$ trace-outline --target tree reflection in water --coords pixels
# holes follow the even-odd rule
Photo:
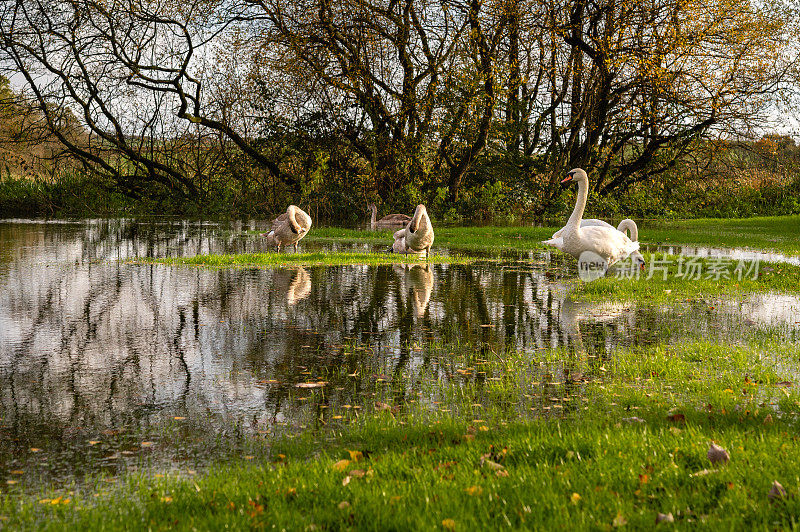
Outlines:
[[[184,223],[143,224],[121,220],[68,224],[0,223],[0,411],[3,455],[39,439],[68,440],[71,430],[100,431],[126,424],[142,428],[165,416],[185,416],[209,433],[268,430],[278,424],[314,426],[325,408],[414,399],[425,390],[421,382],[454,379],[445,364],[437,363],[453,346],[470,347],[482,358],[520,351],[534,360],[543,349],[567,349],[563,362],[546,369],[560,378],[589,374],[620,347],[645,345],[704,329],[710,338],[740,334],[742,315],[735,313],[695,313],[687,324],[688,308],[650,308],[631,303],[599,304],[581,302],[570,295],[570,285],[549,280],[542,267],[531,261],[508,264],[303,267],[284,269],[214,269],[128,264],[124,260],[146,256],[192,255],[197,253],[258,251],[259,241],[242,235],[241,228]],[[329,382],[317,401],[297,401],[295,383],[319,379]]]

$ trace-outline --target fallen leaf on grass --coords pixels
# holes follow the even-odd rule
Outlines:
[[[621,419],[622,422],[631,423],[645,423],[645,420],[635,416],[631,417],[627,417]]]
[[[784,487],[777,481],[773,481],[772,488],[768,494],[768,498],[772,501],[786,499],[787,493]]]
[[[344,472],[346,468],[350,465],[351,461],[346,459],[342,459],[333,464],[333,469],[338,472]]]
[[[349,455],[352,462],[357,462],[364,458],[363,452],[359,451],[348,450]]]
[[[615,527],[619,527],[623,526],[627,524],[627,519],[620,513],[619,512],[611,524]]]
[[[358,469],[354,469],[356,470],[352,470],[349,472],[349,476],[356,478],[362,478],[365,476],[366,472],[364,470]]]
[[[769,414],[764,418],[763,423],[765,425],[770,425],[774,422],[772,417],[771,414]]]
[[[445,529],[450,530],[455,530],[456,524],[454,520],[452,519],[445,519],[442,521],[442,525]]]
[[[494,474],[498,477],[509,477],[509,473],[505,470],[497,470]]]
[[[493,470],[496,471],[504,470],[505,468],[504,466],[498,463],[491,460],[486,459],[482,459],[481,465]]]
[[[719,462],[726,463],[729,461],[730,457],[729,453],[723,448],[719,446],[712,442],[708,451],[707,456],[711,463],[715,464]]]
[[[576,504],[580,501],[582,497],[577,493],[575,492],[574,494],[573,492],[570,498],[572,504]]]
[[[671,512],[666,514],[660,513],[658,513],[655,521],[657,525],[658,524],[662,522],[673,523],[674,521],[674,517],[672,513]]]
[[[347,501],[342,501],[336,506],[341,510],[343,510],[350,507],[350,503]]]
[[[681,413],[672,413],[674,414],[669,414],[667,417],[668,420],[677,423],[685,423],[685,415]]]
[[[465,489],[465,492],[469,495],[474,496],[481,495],[483,492],[482,487],[473,485]]]
[[[707,469],[703,469],[703,470],[690,474],[690,477],[699,477],[708,475],[717,472],[717,470],[716,469],[712,470]]]
[[[352,480],[350,476],[346,476],[342,481],[342,486],[347,486],[350,482]]]

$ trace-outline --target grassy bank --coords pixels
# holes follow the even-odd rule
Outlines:
[[[340,428],[274,441],[270,458],[253,465],[219,465],[197,478],[178,473],[162,476],[130,475],[125,483],[80,492],[65,490],[18,497],[7,494],[0,504],[0,522],[10,528],[47,530],[188,529],[211,530],[234,528],[410,530],[427,529],[471,530],[510,527],[553,528],[566,524],[575,529],[650,528],[659,514],[670,514],[677,524],[740,529],[798,528],[800,511],[800,438],[796,436],[800,401],[795,381],[800,346],[756,338],[748,345],[718,345],[700,340],[674,346],[620,351],[612,360],[572,358],[573,371],[568,377],[556,368],[566,357],[533,359],[522,354],[480,361],[471,353],[451,360],[464,371],[474,371],[462,384],[443,385],[445,398],[439,405],[415,403],[402,412],[365,402],[362,414]],[[480,401],[502,397],[520,411],[534,412],[524,421],[514,421],[497,409],[483,410]],[[730,461],[713,463],[706,455],[712,440],[727,450]],[[769,497],[774,480],[786,489],[786,497]],[[309,390],[309,401],[318,400],[321,391]]]
[[[134,263],[200,266],[221,268],[238,267],[272,267],[295,266],[329,266],[352,265],[413,264],[463,264],[474,262],[476,258],[458,255],[446,255],[432,254],[427,259],[423,256],[387,253],[341,252],[283,253],[220,254],[146,260],[138,260]]]
[[[705,219],[659,222],[644,222],[640,224],[639,240],[644,244],[691,244],[720,247],[742,247],[760,250],[771,250],[792,255],[800,255],[800,216],[782,216],[776,217],[741,219]],[[539,227],[527,226],[469,226],[465,227],[435,227],[436,237],[434,246],[441,246],[455,249],[501,251],[505,249],[514,250],[529,250],[545,248],[540,242],[549,238],[560,226]],[[308,234],[307,241],[332,242],[346,242],[391,243],[391,231],[369,231],[335,228],[315,228]]]
[[[738,261],[717,261],[705,259],[691,259],[657,253],[644,255],[647,265],[646,270],[638,271],[622,266],[618,273],[610,273],[604,278],[589,282],[576,282],[576,295],[582,298],[605,300],[637,301],[648,304],[667,303],[679,300],[703,298],[716,298],[750,293],[771,292],[800,293],[800,267],[786,264],[775,264],[760,262],[742,262],[740,271]]]

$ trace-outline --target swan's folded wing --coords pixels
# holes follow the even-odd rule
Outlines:
[[[589,226],[581,229],[582,240],[587,241],[592,243],[591,251],[607,258],[609,265],[626,258],[631,253],[639,249],[639,243],[631,241],[625,234],[612,227],[610,228],[603,226]]]

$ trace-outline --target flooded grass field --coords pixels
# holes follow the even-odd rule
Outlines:
[[[75,499],[90,511],[99,511],[91,501],[113,489],[141,490],[143,480],[172,479],[168,492],[183,490],[185,481],[215,484],[220,464],[249,471],[295,458],[305,464],[310,455],[336,463],[354,448],[403,454],[402,431],[412,436],[414,447],[445,443],[456,441],[506,470],[514,460],[494,448],[496,433],[519,447],[529,440],[558,446],[561,462],[578,447],[595,448],[604,429],[618,432],[608,446],[622,453],[635,437],[674,439],[676,447],[706,445],[739,423],[728,444],[766,427],[770,445],[798,446],[796,438],[779,436],[796,429],[800,359],[800,287],[795,256],[692,246],[648,248],[648,262],[682,255],[707,261],[725,257],[729,267],[761,260],[755,280],[737,279],[733,268],[726,277],[693,283],[659,279],[677,267],[671,263],[649,281],[612,277],[587,285],[575,279],[575,262],[544,249],[464,250],[438,246],[436,253],[447,260],[425,262],[380,258],[384,246],[372,232],[362,241],[327,236],[302,242],[298,261],[288,266],[250,261],[239,265],[214,258],[213,268],[192,257],[267,253],[254,224],[98,220],[69,223],[0,222],[0,485],[7,503],[0,507],[0,527],[8,515],[31,527]],[[246,508],[242,516],[275,524],[285,496],[267,512],[266,491],[229,500]],[[615,520],[613,497],[577,520],[590,527]],[[642,504],[626,500],[622,519],[643,519],[655,511],[655,492]],[[336,492],[318,521],[338,529],[341,517]],[[450,509],[430,518],[383,524],[400,528],[439,525]],[[492,491],[469,477],[458,498]],[[572,505],[593,496],[576,488],[558,488]],[[476,527],[499,523],[500,516],[477,514],[464,521]],[[710,465],[693,459],[686,462],[671,457],[692,475]],[[521,527],[527,515],[522,502],[506,519]],[[269,478],[276,491],[298,488],[289,478]],[[302,257],[345,255],[349,260],[322,264]],[[716,507],[683,515],[688,520],[725,511]],[[349,526],[370,524],[367,504]],[[326,470],[295,471],[296,476],[339,474]],[[154,507],[177,500],[177,494],[161,494]],[[583,434],[563,438],[561,424]],[[765,517],[787,525],[787,513]],[[357,265],[357,253],[376,258]],[[403,503],[411,507],[420,502],[407,494]],[[750,473],[732,468],[738,482]]]

